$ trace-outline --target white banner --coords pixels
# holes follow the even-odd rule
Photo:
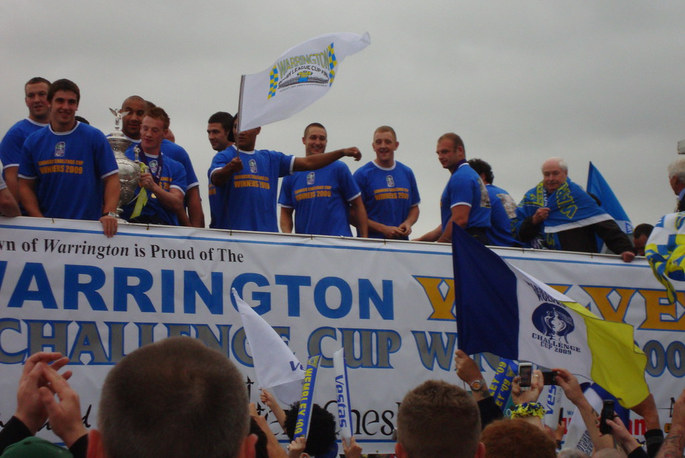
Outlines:
[[[363,49],[371,43],[368,32],[362,35],[351,33],[334,33],[319,36],[290,48],[277,58],[274,64],[262,72],[242,76],[239,107],[240,113],[238,131],[245,131],[287,118],[300,111],[325,95],[333,84],[339,69],[339,65],[346,57]]]
[[[238,310],[230,295],[231,287],[284,338],[301,362],[318,353],[322,355],[314,401],[336,413],[336,392],[332,354],[343,346],[347,358],[350,394],[353,399],[352,432],[367,453],[392,451],[398,404],[408,390],[431,377],[459,383],[452,362],[457,338],[453,312],[453,284],[450,245],[220,231],[204,229],[146,227],[122,224],[117,237],[105,239],[99,223],[31,218],[0,219],[0,390],[0,421],[6,422],[16,409],[15,395],[23,360],[37,350],[60,350],[71,358],[72,385],[80,393],[85,424],[94,428],[99,390],[109,368],[138,346],[172,335],[191,335],[224,352],[243,372],[253,402],[260,401],[250,354]],[[497,249],[508,261],[553,286],[606,319],[628,322],[636,327],[635,339],[648,356],[647,380],[656,399],[663,423],[669,422],[670,399],[680,394],[685,368],[685,345],[681,336],[685,326],[681,305],[667,305],[665,289],[653,278],[649,265],[641,259],[627,265],[615,257],[513,249]],[[630,426],[635,435],[643,432],[644,424],[637,421]],[[495,373],[483,358],[487,380]]]

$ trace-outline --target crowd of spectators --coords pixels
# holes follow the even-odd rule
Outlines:
[[[287,447],[282,447],[264,416],[258,414],[254,403],[249,404],[246,386],[236,366],[223,354],[190,337],[171,337],[139,348],[126,356],[108,372],[101,390],[96,429],[89,430],[84,426],[78,393],[68,383],[73,371],[64,370],[69,360],[59,353],[38,352],[26,360],[18,386],[16,411],[0,432],[0,456],[5,457],[166,457],[278,457],[299,458],[312,456],[334,458],[339,455],[336,437],[336,423],[332,414],[315,404],[307,436],[295,437],[299,404],[295,403],[285,412],[269,391],[261,390],[260,401],[267,406],[291,441]],[[471,393],[445,380],[427,380],[408,392],[399,405],[395,427],[395,457],[402,458],[446,457],[478,457],[503,458],[588,456],[576,449],[561,449],[564,426],[561,421],[555,431],[542,424],[545,408],[537,402],[543,388],[543,373],[534,370],[529,388],[524,388],[518,376],[513,379],[511,394],[513,404],[507,416],[478,381],[484,382],[482,373],[473,359],[459,350],[455,354],[456,375],[473,388]],[[662,457],[682,456],[685,445],[685,389],[675,401],[668,435],[664,439],[654,399],[651,394],[632,410],[646,421],[645,449],[628,431],[618,416],[610,414],[605,421],[610,430],[601,432],[597,415],[586,398],[576,377],[563,368],[554,368],[555,380],[582,417],[593,446],[593,456]],[[344,457],[361,458],[363,450],[354,437],[342,441]],[[64,448],[34,436],[49,421],[50,429],[63,441]]]

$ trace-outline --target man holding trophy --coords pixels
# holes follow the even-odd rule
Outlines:
[[[184,197],[186,189],[186,175],[184,167],[163,152],[163,140],[169,128],[169,117],[161,107],[155,107],[148,110],[141,124],[141,141],[139,145],[127,151],[127,157],[132,160],[139,161],[141,165],[141,171],[134,199],[123,206],[121,217],[129,222],[170,225],[179,225],[179,218],[184,211]]]

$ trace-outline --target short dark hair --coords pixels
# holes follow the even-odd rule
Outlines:
[[[336,439],[336,435],[335,431],[336,425],[335,419],[332,414],[315,403],[312,408],[310,426],[307,436],[305,452],[311,455],[318,456],[324,454],[329,451]],[[299,403],[296,402],[291,405],[290,409],[286,411],[285,429],[289,439],[293,441],[298,413]]]
[[[397,136],[395,131],[391,126],[385,125],[383,125],[375,129],[374,134],[381,132],[390,132],[392,135],[395,141],[397,141]]]
[[[469,458],[475,455],[479,445],[481,429],[480,413],[475,400],[465,390],[441,380],[428,380],[406,394],[400,405],[397,420],[397,439],[408,455],[414,458],[442,457]]]
[[[147,110],[145,116],[150,117],[154,119],[163,120],[164,129],[168,129],[170,124],[170,119],[169,117],[163,108],[156,106]]]
[[[494,175],[491,167],[488,163],[481,159],[472,159],[468,161],[471,168],[475,171],[480,175],[485,175],[485,180],[487,184],[492,184],[494,180]]]
[[[208,118],[208,123],[217,123],[221,124],[226,133],[229,141],[234,142],[233,126],[235,119],[229,112],[220,111],[211,115],[209,119]]]
[[[98,416],[98,425],[102,435],[104,453],[110,458],[153,456],[174,457],[200,456],[210,458],[235,458],[249,432],[248,397],[244,379],[234,364],[223,354],[190,337],[171,337],[139,348],[127,355],[108,372],[102,388]]]
[[[128,97],[122,102],[121,109],[123,109],[127,103],[131,100],[134,100],[142,102],[145,104],[146,110],[150,108],[149,103],[142,97],[138,95],[132,95]]]
[[[318,122],[313,122],[306,126],[303,136],[306,137],[309,129],[312,127],[317,127],[326,130],[326,129],[323,124],[322,124]]]
[[[51,102],[54,96],[57,91],[68,91],[72,92],[76,94],[77,102],[80,102],[80,90],[78,86],[73,81],[66,79],[60,79],[50,84],[47,96],[47,100]]]
[[[642,223],[638,225],[633,229],[633,237],[637,239],[643,235],[646,235],[648,239],[654,227],[653,225],[646,223]]]
[[[47,84],[49,90],[49,88],[51,84],[52,83],[48,80],[42,77],[33,77],[25,83],[25,90],[28,85],[33,84],[43,83]]]
[[[465,152],[465,148],[464,143],[460,136],[455,133],[451,132],[447,133],[446,133],[439,137],[438,142],[439,142],[444,139],[448,139],[452,141],[453,144],[455,149],[459,147],[461,147]]]

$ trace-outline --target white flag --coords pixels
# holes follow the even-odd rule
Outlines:
[[[287,345],[270,325],[246,303],[242,300],[234,287],[232,292],[238,306],[246,336],[251,348],[255,373],[259,386],[270,389],[277,398],[283,403],[289,405],[300,400],[304,375],[304,368]]]
[[[370,34],[336,33],[323,35],[309,40],[288,50],[279,57],[274,64],[262,72],[249,75],[242,75],[241,82],[238,131],[243,131],[258,127],[287,118],[305,108],[324,95],[333,84],[340,64],[346,56],[356,53],[370,44]]]
[[[340,436],[349,442],[352,435],[351,423],[351,411],[348,379],[347,374],[347,368],[344,355],[344,347],[334,353],[333,357],[336,376],[335,375],[336,396],[338,415],[338,425],[340,429]]]

